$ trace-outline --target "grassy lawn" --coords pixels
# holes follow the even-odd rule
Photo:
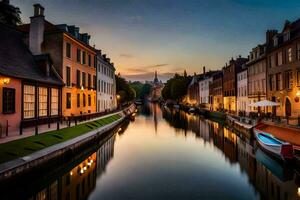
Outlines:
[[[63,142],[81,135],[111,123],[122,117],[118,114],[117,114],[97,120],[81,124],[73,127],[69,127],[44,133],[39,135],[32,136],[2,144],[0,144],[0,163],[2,163],[21,157],[28,155],[34,152],[53,145],[58,143]]]

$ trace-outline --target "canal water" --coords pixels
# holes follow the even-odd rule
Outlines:
[[[165,109],[156,104],[149,104],[138,108],[138,112],[134,120],[125,123],[117,130],[113,132],[93,151],[82,157],[76,162],[67,163],[66,166],[56,166],[61,169],[56,174],[52,175],[43,174],[43,180],[31,185],[31,180],[27,180],[28,185],[26,190],[20,190],[21,196],[27,199],[87,199],[91,200],[146,199],[251,199],[281,199],[286,200],[299,199],[300,191],[300,178],[295,168],[285,166],[274,160],[259,149],[255,147],[255,143],[223,126],[222,123],[218,123],[181,111]],[[2,191],[12,194],[15,189],[25,187],[16,182],[12,191]],[[9,194],[5,196],[9,199]]]

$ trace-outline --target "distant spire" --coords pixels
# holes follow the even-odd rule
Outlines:
[[[158,83],[157,72],[155,69],[155,74],[154,83]]]

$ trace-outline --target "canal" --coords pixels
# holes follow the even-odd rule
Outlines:
[[[45,174],[38,174],[38,178],[23,180],[12,180],[9,184],[13,186],[1,191],[0,199],[83,199],[96,200],[101,199],[105,200],[128,199],[271,199],[281,199],[286,200],[299,199],[300,191],[300,176],[293,167],[288,167],[274,160],[255,146],[254,142],[230,130],[221,124],[185,112],[161,108],[155,104],[149,104],[139,108],[134,120],[126,122],[109,134],[95,146],[63,165],[55,166]]]

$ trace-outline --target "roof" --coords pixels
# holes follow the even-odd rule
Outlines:
[[[45,72],[43,72],[37,64],[35,58],[29,50],[25,43],[23,41],[23,36],[20,32],[15,29],[2,24],[0,24],[0,74],[7,76],[23,79],[32,80],[40,82],[58,85],[64,85],[60,78],[52,68],[50,75],[51,76],[47,76]],[[40,57],[37,59],[41,59],[41,55]]]
[[[67,34],[70,37],[86,47],[93,51],[98,51],[95,48],[87,44],[81,40],[77,38],[73,35],[67,31],[61,28],[58,28],[62,25],[56,25],[46,20],[43,21],[45,21],[44,28],[45,33],[63,33]],[[30,28],[30,24],[23,24],[18,26],[18,29],[24,33],[29,34]]]

